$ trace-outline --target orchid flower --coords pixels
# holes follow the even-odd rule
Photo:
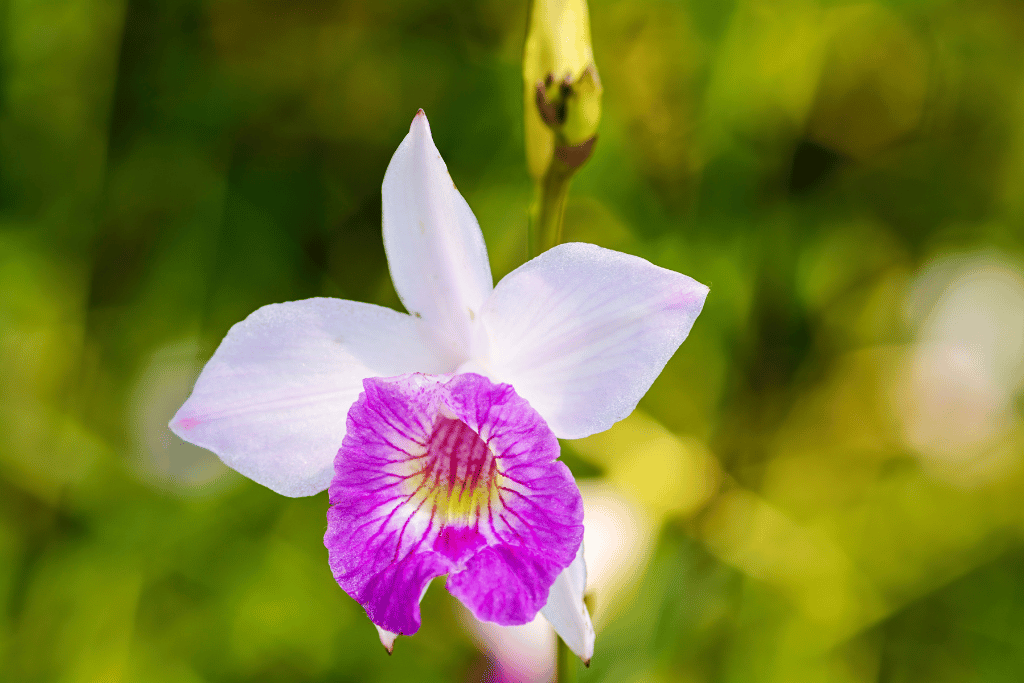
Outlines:
[[[593,652],[594,630],[582,599],[587,576],[582,554],[582,501],[568,468],[558,460],[558,438],[580,438],[603,430],[630,414],[689,331],[709,291],[703,284],[637,257],[578,242],[557,246],[516,269],[494,287],[483,237],[473,213],[452,182],[421,109],[388,166],[383,183],[383,238],[392,279],[407,314],[359,302],[321,298],[264,306],[230,329],[169,426],[180,438],[215,452],[228,466],[283,495],[306,496],[331,488],[326,543],[336,581],[367,610],[389,652],[396,634],[413,634],[420,625],[419,603],[431,579],[447,574],[447,588],[479,618],[505,625],[528,623],[540,610],[575,653],[588,662]]]

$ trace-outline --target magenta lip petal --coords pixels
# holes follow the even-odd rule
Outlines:
[[[495,622],[502,625],[516,625],[528,623],[546,603],[550,587],[563,568],[551,560],[524,548],[510,545],[498,545],[485,549],[474,556],[464,571],[449,575],[446,585],[447,589],[461,601],[481,620]]]
[[[448,573],[447,587],[479,618],[503,624],[528,623],[546,602],[548,592],[558,573],[572,562],[582,539],[582,500],[568,469],[557,460],[560,446],[542,418],[508,385],[497,385],[474,373],[443,377],[416,374],[364,380],[364,391],[348,413],[346,437],[336,458],[325,539],[334,576],[343,589],[363,606],[373,622],[388,631],[409,635],[420,627],[419,600],[430,579]]]

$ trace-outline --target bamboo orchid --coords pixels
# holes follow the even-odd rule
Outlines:
[[[383,181],[383,235],[392,281],[409,314],[359,302],[320,298],[265,306],[231,328],[169,426],[181,438],[215,452],[228,466],[283,495],[306,496],[331,488],[326,543],[335,578],[368,612],[389,652],[396,634],[412,634],[420,627],[419,602],[431,579],[447,573],[447,587],[479,618],[504,624],[528,623],[540,610],[579,657],[590,660],[595,634],[582,599],[587,575],[581,552],[583,502],[567,468],[558,460],[558,438],[580,438],[606,429],[630,413],[687,335],[704,302],[708,288],[690,278],[629,255],[578,242],[555,246],[493,285],[483,237],[473,213],[452,182],[421,109],[392,159]]]

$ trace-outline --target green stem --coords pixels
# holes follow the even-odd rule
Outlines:
[[[543,178],[537,183],[534,202],[530,210],[529,257],[532,258],[562,242],[564,216],[570,181],[575,171],[556,157],[551,162]]]
[[[577,660],[575,654],[570,650],[562,639],[558,636],[557,641],[556,683],[576,683],[578,667],[576,665]]]

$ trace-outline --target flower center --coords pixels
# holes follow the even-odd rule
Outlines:
[[[415,460],[420,467],[408,480],[414,488],[412,500],[423,509],[432,510],[435,521],[441,525],[472,526],[489,508],[492,496],[496,493],[500,475],[494,453],[478,434],[460,420],[441,416],[427,442],[426,451]]]

